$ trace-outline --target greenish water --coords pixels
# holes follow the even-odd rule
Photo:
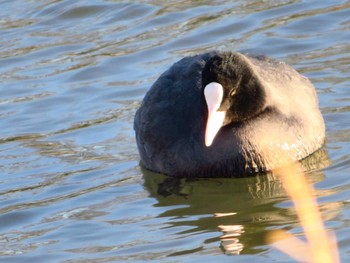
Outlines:
[[[308,178],[316,189],[326,226],[336,232],[342,263],[350,260],[350,43],[350,3],[346,1],[140,1],[5,1],[0,1],[0,77],[1,81],[0,114],[0,262],[97,262],[153,260],[159,262],[290,262],[289,258],[265,243],[265,236],[270,230],[284,228],[295,234],[302,232],[292,207],[278,179],[270,175],[238,179],[177,180],[141,170],[132,127],[134,113],[145,93],[156,78],[173,63],[184,56],[215,49],[228,49],[268,55],[288,62],[313,82],[318,92],[320,105],[327,127],[327,143],[312,165]]]

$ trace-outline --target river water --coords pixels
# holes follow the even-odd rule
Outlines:
[[[171,1],[143,0],[139,1],[95,0],[91,1],[27,0],[1,0],[0,5],[0,173],[0,262],[109,262],[113,261],[198,262],[288,262],[292,260],[266,243],[265,236],[270,230],[282,228],[302,237],[302,231],[291,204],[278,179],[270,175],[238,179],[178,180],[141,170],[132,127],[134,113],[145,93],[158,76],[174,62],[185,56],[215,49],[241,51],[268,55],[287,62],[309,78],[317,89],[320,105],[327,127],[327,143],[307,173],[308,179],[315,187],[326,227],[334,231],[337,237],[341,260],[346,263],[350,258],[350,1],[295,1],[291,0],[253,1],[191,1],[187,0]]]

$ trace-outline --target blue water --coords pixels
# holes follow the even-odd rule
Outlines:
[[[350,124],[350,3],[346,1],[150,1],[38,1],[2,0],[0,4],[0,72],[1,83],[0,110],[0,262],[97,262],[153,260],[159,262],[290,262],[290,258],[266,244],[265,237],[270,230],[284,228],[302,237],[302,231],[292,206],[278,179],[270,175],[250,178],[234,179],[176,180],[141,170],[132,127],[134,113],[146,92],[159,75],[173,63],[185,56],[216,49],[241,51],[268,55],[287,62],[309,78],[317,89],[320,107],[327,125],[327,142],[313,169],[307,174],[309,182],[315,186],[326,227],[336,233],[342,262],[350,261]]]

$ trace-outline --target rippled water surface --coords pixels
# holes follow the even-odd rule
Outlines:
[[[163,262],[267,262],[291,261],[287,256],[275,250],[265,242],[265,234],[272,229],[286,228],[296,235],[302,233],[293,209],[277,178],[266,176],[238,179],[177,180],[141,171],[132,126],[134,113],[145,93],[156,78],[170,65],[184,56],[215,49],[236,50],[268,55],[287,62],[311,79],[317,89],[320,105],[327,127],[327,143],[319,159],[323,164],[308,173],[309,181],[315,185],[327,227],[336,232],[342,262],[350,260],[350,40],[350,1],[186,1],[160,1],[154,0],[132,1],[117,1],[1,0],[0,5],[0,73],[1,83],[0,108],[0,262],[79,262],[142,261],[150,259]]]

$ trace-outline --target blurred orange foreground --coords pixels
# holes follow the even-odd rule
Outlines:
[[[315,196],[315,192],[312,186],[308,184],[304,176],[297,168],[296,163],[283,168],[274,170],[273,173],[280,176],[284,187],[294,204],[295,209],[306,236],[307,242],[302,241],[286,231],[278,230],[270,232],[267,236],[267,242],[276,248],[298,261],[304,262],[323,263],[335,263],[339,262],[338,250],[335,235],[330,231],[326,231],[317,203]]]

